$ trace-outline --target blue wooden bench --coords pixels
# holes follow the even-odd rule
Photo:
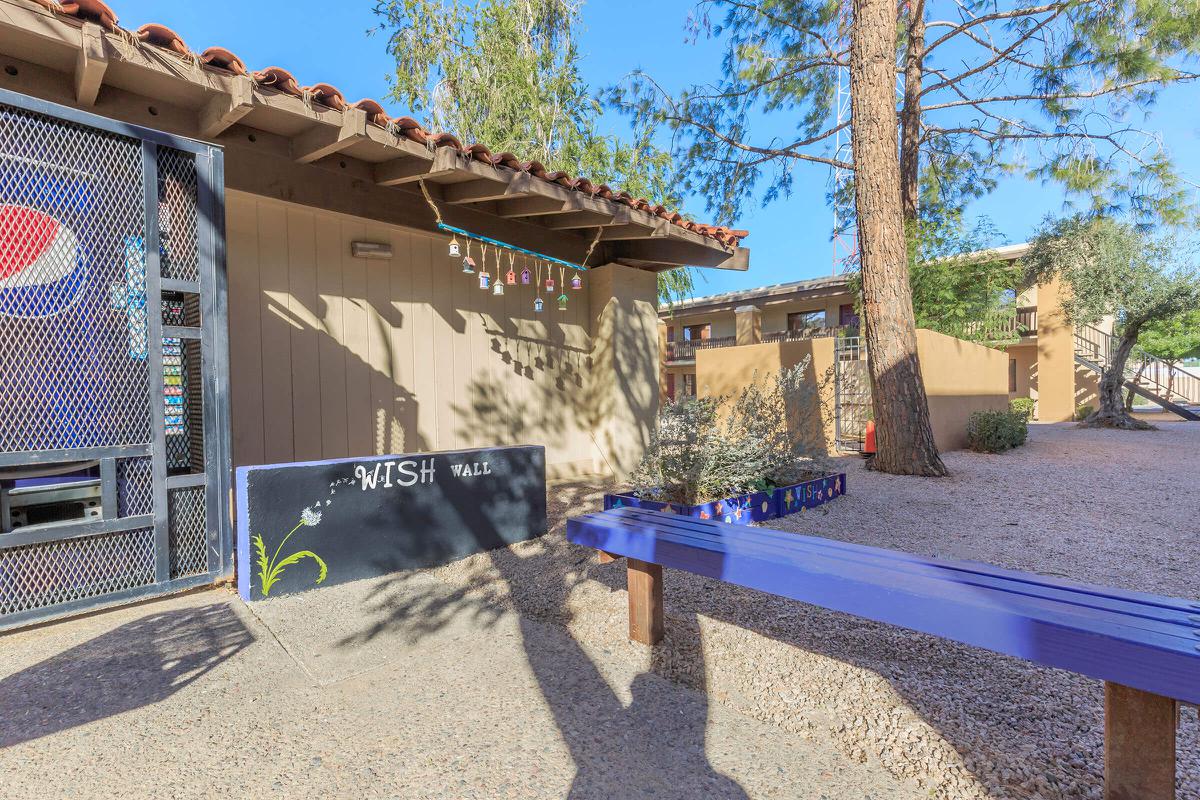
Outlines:
[[[1083,584],[979,563],[943,560],[837,541],[630,508],[581,515],[567,521],[568,540],[601,551],[602,561],[627,558],[630,638],[646,644],[657,644],[663,636],[662,567],[672,568],[999,652],[1105,681],[1105,800],[1166,800],[1175,796],[1175,752],[1179,702],[1200,703],[1200,604],[1186,600]]]

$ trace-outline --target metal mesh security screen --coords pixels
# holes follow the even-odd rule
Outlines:
[[[199,280],[197,221],[197,176],[194,155],[172,149],[160,149],[158,153],[159,213],[163,277],[194,282]]]
[[[0,104],[0,451],[11,452],[148,443],[151,435],[147,357],[145,237],[141,143],[137,140]]]
[[[170,571],[173,579],[207,572],[207,542],[205,496],[202,488],[172,490],[169,494],[170,522]]]
[[[0,550],[0,616],[101,596],[122,590],[153,584],[155,580],[154,534],[152,529],[140,529],[111,534],[72,539]]]
[[[222,163],[220,151],[203,144],[38,101],[0,88],[0,524],[0,630],[74,611],[202,584],[229,570],[231,558],[227,508],[229,484],[222,218]]]

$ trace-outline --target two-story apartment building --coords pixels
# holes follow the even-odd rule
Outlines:
[[[848,275],[837,275],[707,296],[660,306],[660,335],[663,353],[662,391],[665,397],[704,394],[704,375],[697,372],[697,354],[712,349],[817,338],[856,336],[859,322]],[[1062,316],[1060,287],[1056,284],[1029,287],[1013,299],[1011,316],[992,326],[994,346],[1007,356],[1007,386],[1009,399],[1028,396],[1038,401],[1038,419],[1045,421],[1071,420],[1079,404],[1095,402],[1098,375],[1077,359],[1079,332],[1067,324]],[[1029,244],[1018,244],[989,250],[989,257],[1016,260],[1028,252]],[[1111,333],[1111,322],[1104,327],[1104,334]]]

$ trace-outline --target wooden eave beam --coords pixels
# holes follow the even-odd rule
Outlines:
[[[90,22],[85,22],[80,29],[81,47],[77,55],[74,79],[74,87],[76,100],[81,106],[94,106],[109,63],[105,48],[104,30],[98,25]]]
[[[307,164],[336,153],[355,143],[366,139],[366,114],[362,109],[348,108],[342,112],[341,126],[319,124],[301,133],[292,140],[292,154],[295,162]]]
[[[208,102],[200,111],[198,125],[201,136],[212,140],[241,119],[252,110],[254,102],[252,82],[248,76],[240,75],[234,77],[231,86],[231,94],[220,93]]]
[[[601,241],[622,241],[666,237],[670,235],[670,223],[661,219],[655,219],[651,226],[640,223],[632,223],[608,227],[601,235]]]
[[[613,213],[581,212],[545,217],[542,225],[547,228],[555,230],[565,230],[600,227],[623,223],[617,221],[617,216],[622,209],[615,209]],[[626,213],[623,218],[627,221],[628,217]]]

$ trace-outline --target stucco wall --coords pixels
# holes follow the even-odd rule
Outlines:
[[[778,342],[698,351],[696,360],[697,392],[698,397],[734,396],[752,382],[764,383],[772,380],[782,368],[795,366],[807,357],[812,357],[807,378],[817,384],[820,400],[819,409],[790,409],[790,428],[803,434],[814,446],[833,451],[835,435],[833,386],[834,341],[831,337],[787,342]]]
[[[938,449],[945,451],[965,448],[967,420],[972,413],[983,410],[1003,410],[1008,408],[1008,357],[1004,352],[928,330],[918,329],[917,334],[918,354],[929,403],[931,421]]]
[[[1008,356],[1001,351],[926,330],[918,330],[918,351],[930,407],[931,421],[939,450],[953,450],[965,447],[967,420],[972,412],[983,410],[1002,410],[1008,407]],[[782,368],[797,364],[808,355],[812,357],[809,379],[818,382],[820,401],[820,422],[810,415],[811,422],[805,433],[832,451],[835,439],[834,367],[834,341],[831,337],[789,342],[772,343],[698,351],[696,360],[697,396],[734,395],[751,382],[768,380]]]
[[[480,290],[475,277],[462,274],[457,263],[446,255],[446,238],[230,190],[227,205],[233,463],[248,464],[521,443],[545,445],[550,474],[590,473],[605,462],[592,440],[593,412],[585,401],[592,346],[590,308],[591,274],[583,290],[571,292],[567,313],[557,311],[552,297],[541,314],[533,314],[533,287],[514,286],[501,298]],[[391,260],[363,260],[349,255],[353,239],[392,244]]]
[[[1016,391],[1008,393],[1010,400],[1020,397],[1029,397],[1036,400],[1038,396],[1038,353],[1036,344],[1011,345],[1004,350],[1010,359],[1017,362],[1017,380]]]
[[[590,291],[589,326],[592,336],[590,380],[587,386],[587,414],[605,471],[622,477],[639,464],[654,427],[660,398],[659,319],[657,313],[657,277],[652,273],[616,264],[610,264],[589,271]]]

